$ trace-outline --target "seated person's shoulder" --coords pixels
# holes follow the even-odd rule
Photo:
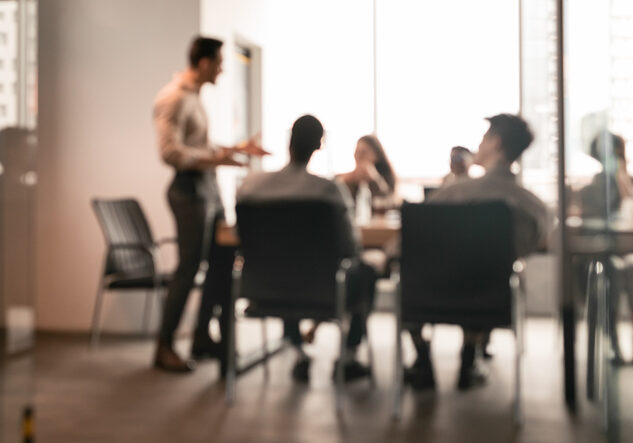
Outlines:
[[[523,191],[525,192],[526,198],[530,199],[533,204],[546,208],[546,206],[544,202],[535,194],[529,190],[522,187]]]
[[[319,181],[319,186],[321,190],[324,195],[329,197],[328,199],[335,203],[339,204],[345,204],[345,199],[349,197],[349,192],[345,184],[336,178],[332,179],[322,178],[324,177],[318,177]]]
[[[333,204],[346,206],[346,195],[343,193],[345,185],[339,182],[335,179],[330,179],[312,174],[307,174],[302,177],[301,194],[308,199],[314,199],[329,202]]]
[[[243,200],[257,193],[257,191],[269,181],[274,173],[268,172],[263,172],[259,171],[249,173],[244,179],[237,192],[236,196],[237,200]]]
[[[548,211],[546,204],[535,194],[522,186],[517,184],[514,193],[519,197],[516,202],[517,206],[525,208],[528,212],[535,213],[546,214]]]
[[[330,179],[317,175],[310,173],[304,175],[305,182],[315,190],[326,191],[324,192],[330,191],[330,192],[338,188],[335,181],[337,179]]]
[[[483,177],[477,178],[464,178],[447,184],[434,191],[430,197],[428,202],[436,202],[451,201],[455,199],[459,200],[468,196],[473,193],[473,189],[478,189],[482,184],[481,182]]]

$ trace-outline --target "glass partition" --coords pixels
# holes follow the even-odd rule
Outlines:
[[[567,239],[564,252],[569,264],[569,272],[565,290],[570,294],[567,303],[575,314],[575,357],[578,406],[588,402],[586,409],[593,412],[609,441],[626,441],[626,436],[631,434],[631,412],[630,404],[633,384],[631,310],[633,302],[633,182],[630,175],[626,148],[632,140],[633,102],[633,5],[628,1],[611,0],[607,2],[570,0],[563,2],[564,76],[564,121],[565,187]]]
[[[565,368],[561,390],[572,413],[588,425],[602,430],[606,441],[627,441],[626,436],[631,435],[633,387],[633,352],[631,318],[633,303],[633,185],[626,149],[633,137],[633,5],[630,1],[560,0],[521,1],[521,111],[534,130],[536,136],[533,147],[523,156],[523,182],[546,202],[557,216],[556,237],[552,239],[551,248],[557,262],[559,328]]]
[[[0,441],[25,441],[30,428],[25,425],[24,416],[28,415],[33,399],[33,358],[31,352],[34,342],[35,312],[34,289],[34,211],[37,177],[35,165],[37,149],[36,127],[37,111],[37,2],[33,0],[0,0],[0,339],[0,384],[2,403],[0,419]]]

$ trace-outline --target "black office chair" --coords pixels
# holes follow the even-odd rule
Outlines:
[[[143,318],[143,331],[147,332],[153,297],[160,294],[160,290],[166,288],[172,278],[171,274],[159,272],[157,260],[158,247],[162,244],[175,241],[175,239],[154,240],[147,220],[138,202],[134,199],[118,199],[114,200],[92,199],[92,206],[98,220],[106,241],[106,249],[103,268],[99,283],[93,316],[91,334],[91,346],[96,347],[99,341],[101,308],[103,303],[103,297],[106,291],[130,291],[147,290]]]
[[[424,199],[426,202],[430,198],[433,193],[439,189],[439,186],[423,186],[423,193]]]
[[[234,271],[233,304],[237,298],[247,298],[250,303],[245,315],[258,318],[277,317],[285,319],[313,319],[319,321],[335,321],[340,329],[340,356],[338,362],[336,385],[336,405],[338,410],[342,408],[343,370],[347,317],[345,310],[346,291],[345,287],[346,273],[352,263],[341,248],[343,243],[339,224],[335,221],[344,215],[344,208],[320,201],[287,201],[266,203],[241,203],[236,206],[237,226],[241,247]],[[235,361],[235,316],[231,315],[229,332],[229,361],[227,375],[227,402],[231,403],[234,397],[236,368]],[[264,337],[264,353],[268,353]]]
[[[402,208],[402,251],[399,271],[393,273],[398,286],[398,299],[396,303],[397,329],[396,380],[394,417],[400,417],[403,367],[402,363],[401,332],[404,325],[416,326],[426,323],[441,323],[454,324],[477,330],[487,330],[500,327],[511,327],[515,334],[515,394],[514,411],[517,424],[521,419],[520,396],[521,358],[523,350],[523,300],[519,299],[520,280],[518,274],[522,269],[522,263],[516,261],[513,244],[512,216],[509,208],[501,201],[463,204],[405,204]]]

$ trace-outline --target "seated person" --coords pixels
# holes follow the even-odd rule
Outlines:
[[[351,198],[346,188],[330,180],[308,173],[307,167],[313,152],[320,148],[324,130],[319,120],[310,115],[304,115],[293,124],[290,142],[290,163],[277,172],[252,174],[245,179],[237,195],[237,202],[274,202],[299,199],[325,201],[345,208],[344,215],[339,222],[345,250],[347,256],[358,256],[359,250],[358,233],[353,224],[351,213]],[[353,313],[347,340],[347,355],[349,360],[344,363],[344,379],[348,381],[370,375],[370,369],[355,360],[356,349],[360,344],[362,337],[366,335],[366,317],[373,300],[376,275],[374,269],[358,260],[347,275],[347,308]],[[292,371],[293,379],[306,383],[309,379],[309,369],[311,361],[302,348],[302,340],[298,322],[285,320],[284,325],[284,334],[294,346],[297,352],[297,360]]]
[[[355,199],[357,195],[362,182],[367,184],[371,193],[372,201],[375,204],[378,199],[393,199],[395,189],[396,177],[393,169],[378,138],[373,135],[365,135],[358,140],[356,149],[354,155],[356,165],[354,170],[337,176],[338,180],[345,184]],[[384,208],[375,208],[379,210]]]
[[[337,176],[336,179],[346,185],[354,201],[354,213],[358,216],[358,205],[363,203],[358,201],[359,192],[363,183],[367,184],[370,192],[371,210],[377,213],[383,213],[395,204],[395,191],[396,177],[392,166],[388,159],[381,143],[375,135],[365,135],[358,140],[354,155],[356,165],[354,170]],[[363,261],[373,267],[378,275],[386,276],[388,272],[388,263],[387,253],[380,249],[371,249],[363,251],[362,256]],[[315,334],[318,327],[318,323],[312,326],[303,336],[305,342],[310,343],[314,340]]]
[[[533,136],[526,122],[516,115],[501,114],[486,119],[490,122],[490,127],[484,135],[473,161],[485,168],[485,175],[478,178],[460,180],[436,191],[429,200],[434,203],[442,202],[451,203],[486,201],[504,201],[511,207],[513,219],[515,251],[518,257],[523,257],[545,244],[550,225],[549,214],[543,202],[533,194],[519,185],[511,169],[512,164],[532,142]],[[424,340],[418,329],[410,331],[418,354],[414,365],[405,371],[405,381],[420,389],[434,386],[434,380],[430,354],[430,343]],[[465,330],[458,384],[458,389],[467,389],[476,382],[484,380],[475,365],[475,354],[476,346],[481,344],[487,331],[479,331]]]
[[[450,173],[445,176],[442,180],[442,187],[449,185],[463,178],[469,178],[469,168],[472,163],[473,154],[470,150],[462,146],[456,146],[451,149],[450,158]]]
[[[367,184],[370,194],[372,213],[383,213],[387,210],[396,206],[395,190],[396,182],[396,175],[380,141],[375,135],[365,135],[358,140],[354,155],[356,165],[353,171],[338,175],[336,179],[345,184],[354,199],[356,209],[363,202],[358,201],[359,191],[363,183]],[[363,260],[374,268],[379,275],[387,275],[387,255],[385,251],[380,249],[363,250]]]
[[[579,190],[573,197],[580,215],[583,219],[603,222],[612,221],[618,213],[620,218],[625,219],[631,216],[627,211],[621,211],[624,201],[630,201],[633,197],[633,183],[626,169],[625,142],[622,137],[607,131],[602,131],[592,140],[590,148],[590,155],[602,164],[602,170],[593,177],[591,182]],[[621,364],[625,362],[620,348],[617,330],[617,314],[621,293],[626,293],[629,307],[633,307],[633,289],[631,284],[633,273],[633,255],[629,254],[625,256],[613,255],[607,263],[607,273],[610,279],[613,296],[609,308],[610,319],[609,324],[613,356],[613,362]],[[578,288],[583,298],[587,291],[587,274],[592,257],[578,256],[573,258],[573,265],[577,278]],[[595,305],[589,314],[595,314]]]
[[[618,211],[623,200],[633,198],[633,184],[626,168],[625,143],[623,137],[605,131],[594,138],[590,147],[590,155],[602,164],[603,170],[593,177],[591,183],[579,190],[576,196],[582,218],[604,218]]]

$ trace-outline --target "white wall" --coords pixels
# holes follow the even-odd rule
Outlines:
[[[225,70],[216,86],[205,87],[202,92],[210,117],[210,134],[215,143],[235,144],[232,117],[233,45],[237,37],[262,47],[262,109],[263,145],[274,153],[263,162],[266,169],[275,169],[286,163],[289,131],[292,122],[303,113],[314,113],[326,127],[326,147],[313,158],[312,170],[328,175],[353,167],[353,152],[357,138],[373,131],[373,66],[372,2],[364,0],[232,0],[136,0],[132,2],[121,0],[59,0],[40,2],[39,45],[39,128],[40,132],[39,181],[37,204],[37,324],[40,329],[87,330],[100,271],[104,242],[89,204],[91,197],[135,196],[141,200],[157,236],[172,236],[175,229],[163,195],[170,178],[170,169],[159,162],[151,120],[151,105],[157,90],[185,65],[185,51],[192,35],[201,29],[204,34],[224,39]],[[140,325],[141,296],[128,303],[113,295],[108,298],[104,319],[109,330],[133,330]],[[232,171],[220,171],[226,205],[231,206],[233,195]],[[398,116],[399,106],[382,108],[381,112]],[[415,136],[421,136],[414,125],[404,125]],[[394,142],[387,149],[407,149]]]
[[[69,330],[86,330],[89,326],[105,244],[90,205],[91,198],[133,196],[139,198],[158,237],[173,236],[173,226],[164,195],[171,172],[159,161],[151,119],[152,102],[156,93],[186,61],[185,54],[190,39],[199,29],[199,0],[107,0],[56,0],[39,2],[39,177],[36,230],[37,324],[40,329]],[[141,315],[141,296],[127,304],[113,295],[108,298],[104,319],[110,329],[139,328]]]
[[[505,0],[428,2],[411,2],[404,0],[378,0],[377,8],[378,133],[398,173],[404,177],[439,177],[447,173],[451,146],[462,144],[476,150],[488,124],[482,118],[502,112],[518,112],[518,78],[518,2]],[[263,47],[263,114],[264,144],[276,154],[264,162],[265,169],[273,169],[285,164],[288,128],[296,117],[305,112],[315,113],[323,122],[327,130],[326,147],[312,162],[312,170],[328,175],[353,168],[352,152],[359,137],[373,131],[373,9],[371,1],[237,0],[229,4],[221,0],[202,0],[202,28],[204,32],[218,36],[226,41],[226,73],[207,95],[215,136],[232,144],[230,113],[231,49],[235,35],[244,36]]]
[[[391,157],[394,167],[401,177],[440,177],[449,172],[450,149],[457,144],[476,151],[488,125],[484,118],[503,112],[515,113],[519,112],[519,17],[517,0],[446,0],[438,1],[378,0],[377,5],[377,18],[378,134]]]
[[[236,35],[262,47],[262,87],[263,97],[262,122],[263,145],[274,154],[264,160],[264,169],[277,169],[287,163],[290,126],[303,113],[312,113],[321,120],[326,130],[326,140],[323,149],[315,155],[311,163],[311,170],[328,176],[353,168],[353,151],[359,137],[373,131],[373,50],[372,3],[365,0],[340,1],[334,0],[236,0],[229,2],[218,0],[202,0],[201,25],[204,33],[224,40],[225,71],[219,79],[218,84],[203,91],[210,116],[213,140],[224,143],[234,143],[231,118],[232,101],[233,57],[232,50]],[[224,200],[228,207],[232,203],[234,190],[229,173],[225,172],[219,176],[224,187]]]
[[[301,113],[313,113],[322,120],[327,132],[326,148],[315,157],[313,170],[332,175],[335,161],[341,170],[352,166],[352,153],[358,137],[373,130],[371,3],[358,0],[343,3],[331,0],[321,2],[282,0],[201,0],[137,0],[133,1],[59,0],[40,3],[39,44],[39,131],[40,139],[36,266],[37,326],[41,329],[82,331],[89,327],[105,244],[90,206],[90,198],[132,196],[139,197],[157,237],[174,235],[173,223],[164,196],[171,171],[159,161],[151,119],[151,106],[157,90],[185,65],[185,52],[191,37],[199,31],[225,40],[225,71],[216,86],[205,87],[202,92],[210,117],[210,134],[214,142],[234,144],[232,121],[232,48],[236,37],[252,42],[263,49],[263,144],[275,154],[264,161],[266,169],[281,167],[287,160],[287,147],[290,125]],[[114,293],[107,297],[104,318],[106,331],[134,331],[140,327],[142,296],[124,300]],[[220,173],[224,179],[225,202],[230,206],[234,189],[229,170]]]

